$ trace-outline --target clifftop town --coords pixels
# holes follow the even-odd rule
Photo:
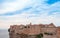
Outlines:
[[[11,25],[9,29],[8,28],[9,34],[9,38],[60,38],[60,27],[56,27],[53,23],[47,24],[36,24],[32,25],[31,23],[27,25]]]

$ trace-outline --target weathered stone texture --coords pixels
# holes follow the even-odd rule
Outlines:
[[[60,27],[56,27],[53,23],[49,24],[33,24],[35,25],[29,24],[25,26],[26,25],[11,25],[8,31],[9,31],[9,38],[39,38],[36,36],[40,34],[41,35],[42,33],[43,37],[41,38],[60,38]]]

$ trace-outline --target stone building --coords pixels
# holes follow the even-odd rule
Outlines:
[[[56,27],[53,23],[49,24],[36,24],[32,25],[31,23],[27,25],[11,25],[9,29],[8,28],[9,34],[9,38],[60,38],[60,27]]]

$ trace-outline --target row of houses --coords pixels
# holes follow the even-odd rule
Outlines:
[[[38,37],[43,38],[60,38],[60,27],[56,27],[53,23],[47,24],[30,24],[32,23],[25,25],[20,24],[22,25],[11,25],[9,29],[8,28],[9,34],[9,38],[40,38]]]

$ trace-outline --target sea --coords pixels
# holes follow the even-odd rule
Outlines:
[[[0,38],[9,38],[9,33],[7,29],[0,29]]]

